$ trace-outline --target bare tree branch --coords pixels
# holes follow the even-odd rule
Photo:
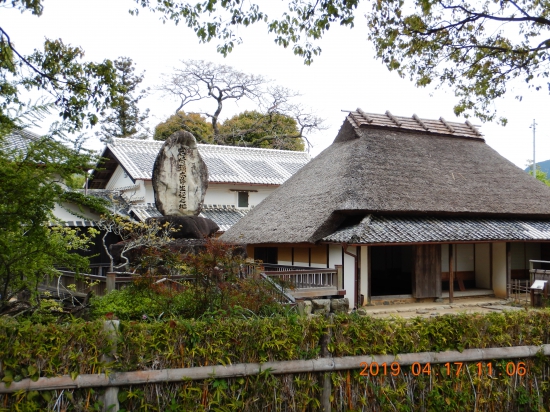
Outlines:
[[[270,142],[274,148],[285,148],[283,141],[289,139],[304,139],[310,145],[305,134],[322,128],[322,119],[306,113],[302,107],[291,101],[300,94],[289,89],[275,85],[269,80],[261,76],[243,73],[231,67],[202,61],[184,60],[182,68],[177,68],[172,76],[167,76],[163,84],[158,87],[165,95],[175,97],[179,103],[176,114],[191,103],[212,100],[216,106],[211,110],[201,110],[196,112],[211,120],[214,143],[262,147],[263,142]],[[228,126],[220,124],[220,117],[226,101],[246,99],[255,103],[259,109],[260,117],[248,112],[247,124],[233,124]],[[287,124],[286,132],[281,132],[281,118],[275,119],[276,115],[292,118],[296,126],[292,131]]]

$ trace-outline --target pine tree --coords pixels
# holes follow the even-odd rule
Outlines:
[[[146,90],[137,90],[144,77],[143,74],[139,75],[134,75],[135,69],[133,61],[129,58],[125,57],[121,57],[114,62],[119,83],[120,84],[110,103],[110,112],[101,121],[101,131],[97,133],[103,142],[115,137],[123,138],[127,137],[138,138],[147,138],[146,130],[144,123],[148,116],[149,108],[142,114],[138,106],[139,101],[146,96]]]

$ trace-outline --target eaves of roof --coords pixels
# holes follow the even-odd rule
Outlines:
[[[373,215],[368,214],[360,223],[339,229],[330,235],[323,238],[322,242],[372,245],[393,244],[446,243],[500,241],[550,241],[550,220],[479,218],[425,217],[412,217]]]

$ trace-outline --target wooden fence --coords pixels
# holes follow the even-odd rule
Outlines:
[[[125,372],[111,372],[107,374],[83,374],[75,377],[65,376],[48,378],[42,377],[36,380],[26,379],[8,384],[0,382],[0,394],[14,393],[18,392],[64,390],[90,388],[106,388],[103,398],[103,410],[119,411],[118,388],[132,385],[161,384],[191,380],[224,379],[257,375],[267,372],[274,375],[283,375],[303,373],[320,373],[323,381],[320,404],[323,411],[331,411],[332,384],[330,372],[362,369],[361,373],[373,371],[374,364],[377,372],[384,365],[391,365],[391,368],[411,367],[414,375],[415,366],[419,370],[427,365],[446,365],[497,360],[516,359],[524,359],[550,355],[550,345],[505,347],[498,348],[468,349],[461,352],[457,351],[406,353],[394,355],[381,355],[338,357],[331,357],[328,348],[329,334],[322,347],[321,358],[309,360],[298,360],[257,363],[248,363],[229,365],[219,365],[174,369],[148,370]],[[116,340],[118,321],[107,321],[105,325],[114,344],[113,353],[116,349]],[[523,367],[521,362],[513,363],[513,374],[523,376],[519,369]]]
[[[60,270],[60,277],[45,279],[39,287],[39,291],[43,292],[47,292],[56,297],[63,299],[73,296],[79,298],[83,298],[91,292],[97,296],[102,296],[113,290],[118,290],[133,282],[134,278],[132,273],[122,272],[111,272],[106,274],[106,276],[100,276],[89,274],[79,274],[70,271]],[[186,275],[179,275],[167,277],[159,276],[155,282],[163,282],[167,280],[176,281],[188,280],[190,277]]]

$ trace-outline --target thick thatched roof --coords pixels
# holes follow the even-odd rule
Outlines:
[[[550,189],[530,176],[486,145],[478,130],[470,124],[417,119],[394,116],[388,112],[384,115],[367,114],[359,110],[349,114],[333,144],[316,157],[222,236],[223,240],[246,243],[287,243],[316,242],[333,233],[351,215],[365,216],[370,213],[377,214],[408,216],[514,218],[550,219]]]

